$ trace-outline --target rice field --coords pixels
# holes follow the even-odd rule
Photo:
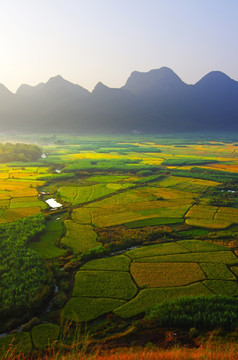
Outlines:
[[[236,278],[234,275],[228,268],[225,264],[222,264],[200,263],[200,266],[201,268],[204,272],[207,278],[213,280],[235,280]]]
[[[28,246],[32,249],[36,251],[43,259],[49,259],[56,258],[60,256],[63,256],[66,252],[66,250],[61,248],[57,245],[59,242],[62,235],[63,230],[63,226],[61,221],[60,219],[58,220],[51,220],[46,222],[46,232],[42,233],[39,238],[38,241],[34,241],[30,242]]]
[[[125,301],[119,306],[112,307],[110,311],[123,318],[129,318],[146,311],[156,304],[168,299],[184,296],[223,294],[231,296],[238,296],[238,285],[236,279],[236,269],[234,265],[238,266],[238,259],[231,250],[223,246],[200,240],[184,240],[180,241],[146,246],[128,251],[123,254],[102,259],[88,261],[76,274],[73,292],[73,303],[81,302],[83,298],[92,299],[119,299]],[[72,314],[71,318],[67,314],[67,319],[76,319]],[[65,307],[68,313],[69,306],[67,303]]]
[[[212,181],[199,179],[189,178],[184,179],[183,177],[175,176],[170,176],[164,180],[163,180],[157,185],[162,186],[169,188],[176,189],[182,191],[194,193],[202,193],[209,187],[214,187],[220,184],[219,182]]]
[[[85,296],[90,297],[111,298],[115,298],[123,300],[128,300],[134,297],[137,292],[137,288],[133,282],[129,273],[124,271],[86,270],[81,270],[77,272],[75,278],[75,282],[72,296],[75,297]]]
[[[108,298],[97,298],[87,297],[72,297],[69,301],[65,306],[62,312],[63,318],[70,321],[81,322],[87,322],[96,318],[104,314],[110,313],[114,309],[120,306],[126,302],[124,300]]]
[[[137,259],[137,262],[144,262],[148,263],[153,262],[159,263],[168,262],[196,262],[201,263],[199,262],[204,262],[204,259],[206,259],[206,262],[213,263],[221,263],[231,265],[233,265],[237,263],[237,257],[230,251],[229,251],[207,252],[204,251],[200,253],[175,254],[173,255],[167,255],[155,256],[145,257]]]
[[[143,288],[172,287],[176,286],[187,285],[193,282],[204,280],[205,276],[203,272],[197,263],[141,263],[133,262],[130,270],[133,277],[139,288]]]
[[[88,186],[73,186],[75,187],[68,186],[64,186],[60,187],[58,193],[62,200],[68,202],[72,203],[74,205],[82,204],[85,203],[90,202],[111,194],[119,190],[125,189],[131,186],[131,184],[107,183],[101,183],[96,185]]]
[[[113,312],[117,315],[123,318],[129,318],[141,313],[144,313],[155,305],[161,302],[169,299],[178,297],[183,296],[190,296],[203,295],[208,296],[214,294],[206,286],[199,282],[194,284],[178,287],[164,288],[166,287],[160,288],[142,289],[135,298],[128,302],[116,308]]]
[[[129,271],[131,260],[129,257],[122,255],[118,255],[120,256],[114,256],[106,258],[93,260],[88,262],[81,267],[81,270],[100,270],[121,271]]]
[[[203,205],[195,205],[189,209],[185,216],[186,218],[186,222],[188,225],[197,226],[214,229],[224,229],[234,224],[238,223],[238,209],[226,207],[219,207]]]
[[[50,145],[45,147],[47,158],[31,164],[0,164],[0,224],[43,212],[46,216],[46,231],[27,245],[31,249],[36,251],[49,264],[54,264],[64,269],[55,280],[60,292],[55,301],[63,304],[56,309],[56,319],[61,312],[64,319],[77,322],[89,322],[107,314],[114,313],[114,317],[129,318],[145,312],[154,305],[168,299],[185,296],[223,294],[238,297],[238,263],[236,242],[238,221],[237,180],[232,181],[232,173],[238,173],[237,146],[231,143],[197,143],[190,139],[186,145],[175,139],[165,139],[146,141],[141,137],[138,142],[121,139],[121,144],[112,142],[99,146],[100,141],[90,144],[83,138],[83,144]],[[83,263],[85,256],[103,256],[95,250],[101,245],[102,252],[110,245],[120,246],[128,243],[133,247],[135,238],[135,244],[152,244],[107,257],[93,260]],[[51,196],[63,204],[63,209],[54,210],[49,208],[43,200]],[[59,214],[60,221],[50,218],[51,211]],[[206,178],[193,178],[194,169]],[[227,247],[217,245],[213,242],[228,244],[232,247],[233,251]],[[222,178],[225,172],[230,182],[226,184]],[[214,175],[209,179],[211,170],[221,170]],[[74,283],[65,278],[67,271]],[[218,198],[224,206],[211,200]],[[30,342],[31,348],[34,335],[32,331]],[[26,347],[30,340],[25,336]],[[49,319],[51,315],[46,314],[44,318]],[[41,347],[34,341],[36,349]],[[115,241],[115,234],[121,234]],[[207,161],[219,161],[212,164]],[[168,159],[169,166],[164,165]],[[76,272],[74,266],[78,266]]]
[[[46,203],[38,199],[40,198],[37,197],[23,197],[19,198],[14,198],[10,200],[10,209],[20,208],[33,207],[38,206],[36,207],[41,207],[41,209],[46,209],[47,207]]]
[[[77,208],[72,211],[71,217],[74,222],[81,224],[91,224],[92,221],[91,216],[91,209],[86,207],[79,207],[81,208]]]
[[[33,216],[31,215],[39,214],[41,211],[41,207],[37,206],[32,206],[34,207],[27,207],[11,209],[6,209],[2,215],[6,222],[10,222],[18,220],[24,217]]]
[[[193,196],[189,193],[185,194],[177,190],[170,190],[162,188],[150,187],[143,187],[140,191],[137,189],[129,190],[123,193],[118,194],[104,200],[98,201],[97,203],[87,205],[86,207],[91,209],[90,213],[92,218],[92,223],[99,227],[105,227],[112,226],[129,223],[129,227],[135,227],[148,226],[147,224],[155,225],[159,224],[180,223],[184,221],[183,218],[184,216],[191,206],[193,201]]]
[[[61,244],[62,244],[72,249],[75,254],[81,253],[84,251],[89,250],[89,249],[97,246],[101,244],[97,241],[97,235],[93,229],[94,228],[90,225],[83,225],[73,222],[75,221],[69,220],[65,220],[64,225],[66,229],[66,234],[61,240]]]
[[[180,242],[172,242],[170,243],[165,243],[148,246],[143,247],[134,249],[126,252],[126,255],[133,259],[133,260],[148,257],[152,257],[165,255],[178,254],[189,253],[189,250],[185,248],[186,247],[180,245]],[[185,244],[186,246],[186,241]]]

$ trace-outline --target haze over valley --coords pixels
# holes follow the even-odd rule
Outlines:
[[[50,131],[59,133],[63,131],[83,133],[97,132],[102,133],[116,133],[141,132],[145,133],[164,132],[207,131],[215,130],[238,131],[238,82],[232,79],[222,72],[216,71],[210,72],[193,85],[186,84],[170,69],[165,67],[144,73],[136,71],[132,73],[122,88],[110,88],[100,82],[95,86],[94,90],[90,92],[79,85],[74,84],[64,79],[59,75],[51,78],[45,83],[41,83],[36,86],[21,85],[14,95],[4,85],[0,85],[0,117],[1,131],[42,132]]]

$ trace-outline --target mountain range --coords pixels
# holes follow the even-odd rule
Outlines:
[[[1,132],[11,131],[34,132],[119,133],[139,132],[150,133],[196,131],[238,131],[238,82],[232,79],[222,72],[216,71],[210,72],[194,85],[185,84],[171,69],[164,67],[144,73],[135,71],[130,76],[124,86],[120,88],[110,88],[99,82],[91,93],[82,87],[63,79],[60,75],[50,78],[47,83],[41,83],[36,86],[21,85],[15,94],[11,93],[4,85],[0,84],[0,120]]]

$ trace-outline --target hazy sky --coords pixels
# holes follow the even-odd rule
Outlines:
[[[0,82],[14,92],[23,83],[34,85],[40,82],[46,82],[50,77],[60,74],[66,79],[90,90],[100,81],[111,87],[122,87],[133,70],[146,71],[164,66],[171,67],[186,83],[194,83],[211,70],[221,70],[238,81],[238,0],[0,0]]]

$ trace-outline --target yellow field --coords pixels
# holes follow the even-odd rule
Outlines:
[[[82,208],[74,209],[72,212],[71,217],[74,222],[81,224],[91,224],[91,218],[90,209],[85,207],[80,207]]]
[[[182,218],[191,205],[192,200],[191,196],[186,199],[186,195],[182,199],[178,197],[178,192],[182,197],[182,192],[173,191],[175,190],[161,189],[152,189],[154,195],[160,196],[163,195],[171,199],[165,200],[160,200],[142,201],[142,197],[132,197],[135,195],[135,191],[131,191],[126,193],[114,196],[109,199],[107,199],[100,201],[95,204],[89,205],[85,208],[89,208],[92,219],[92,223],[100,227],[104,227],[122,224],[126,222],[134,221],[144,219],[161,217],[162,218]],[[121,195],[123,197],[123,201],[119,201]],[[127,203],[123,203],[126,199]],[[124,197],[128,194],[127,198]],[[138,202],[134,201],[137,199]],[[146,195],[145,198],[147,200]]]
[[[215,170],[220,170],[230,172],[238,172],[238,164],[213,164],[208,166],[204,166],[202,167],[210,169]]]
[[[37,214],[41,212],[41,207],[27,207],[29,208],[25,208],[9,209],[5,210],[3,214],[3,218],[8,222],[19,220],[21,218],[26,217]]]
[[[149,288],[158,287],[170,287],[178,286],[187,285],[193,282],[204,280],[206,277],[201,269],[198,264],[194,263],[161,263],[157,264],[151,263],[140,263],[132,262],[130,271],[132,275],[139,287],[151,287]]]
[[[36,181],[23,181],[11,179],[9,180],[1,180],[0,183],[0,199],[7,199],[11,197],[14,198],[14,197],[37,196],[38,194],[36,187],[44,185],[44,182]]]
[[[218,220],[230,222],[236,224],[234,223],[238,223],[238,209],[226,207],[220,207],[215,215],[214,219],[220,221]]]
[[[191,218],[187,218],[185,222],[186,222],[186,224],[193,226],[204,227],[210,229],[208,228],[215,229],[224,229],[230,226],[233,223],[229,222],[223,221],[204,219]]]
[[[163,180],[159,183],[160,186],[164,186],[167,187],[179,185],[184,184],[189,188],[197,185],[206,187],[215,186],[219,185],[219,183],[214,181],[198,179],[191,178],[187,178],[176,176],[169,176],[169,177]]]
[[[213,220],[213,219],[215,215],[218,210],[218,207],[213,206],[201,205],[193,205],[186,215],[186,218],[190,218],[205,219]]]
[[[227,207],[221,207],[219,208],[214,206],[200,205],[195,205],[186,213],[186,222],[188,225],[204,227],[217,229],[221,229],[226,228],[231,225],[238,223],[238,209],[231,208]]]

